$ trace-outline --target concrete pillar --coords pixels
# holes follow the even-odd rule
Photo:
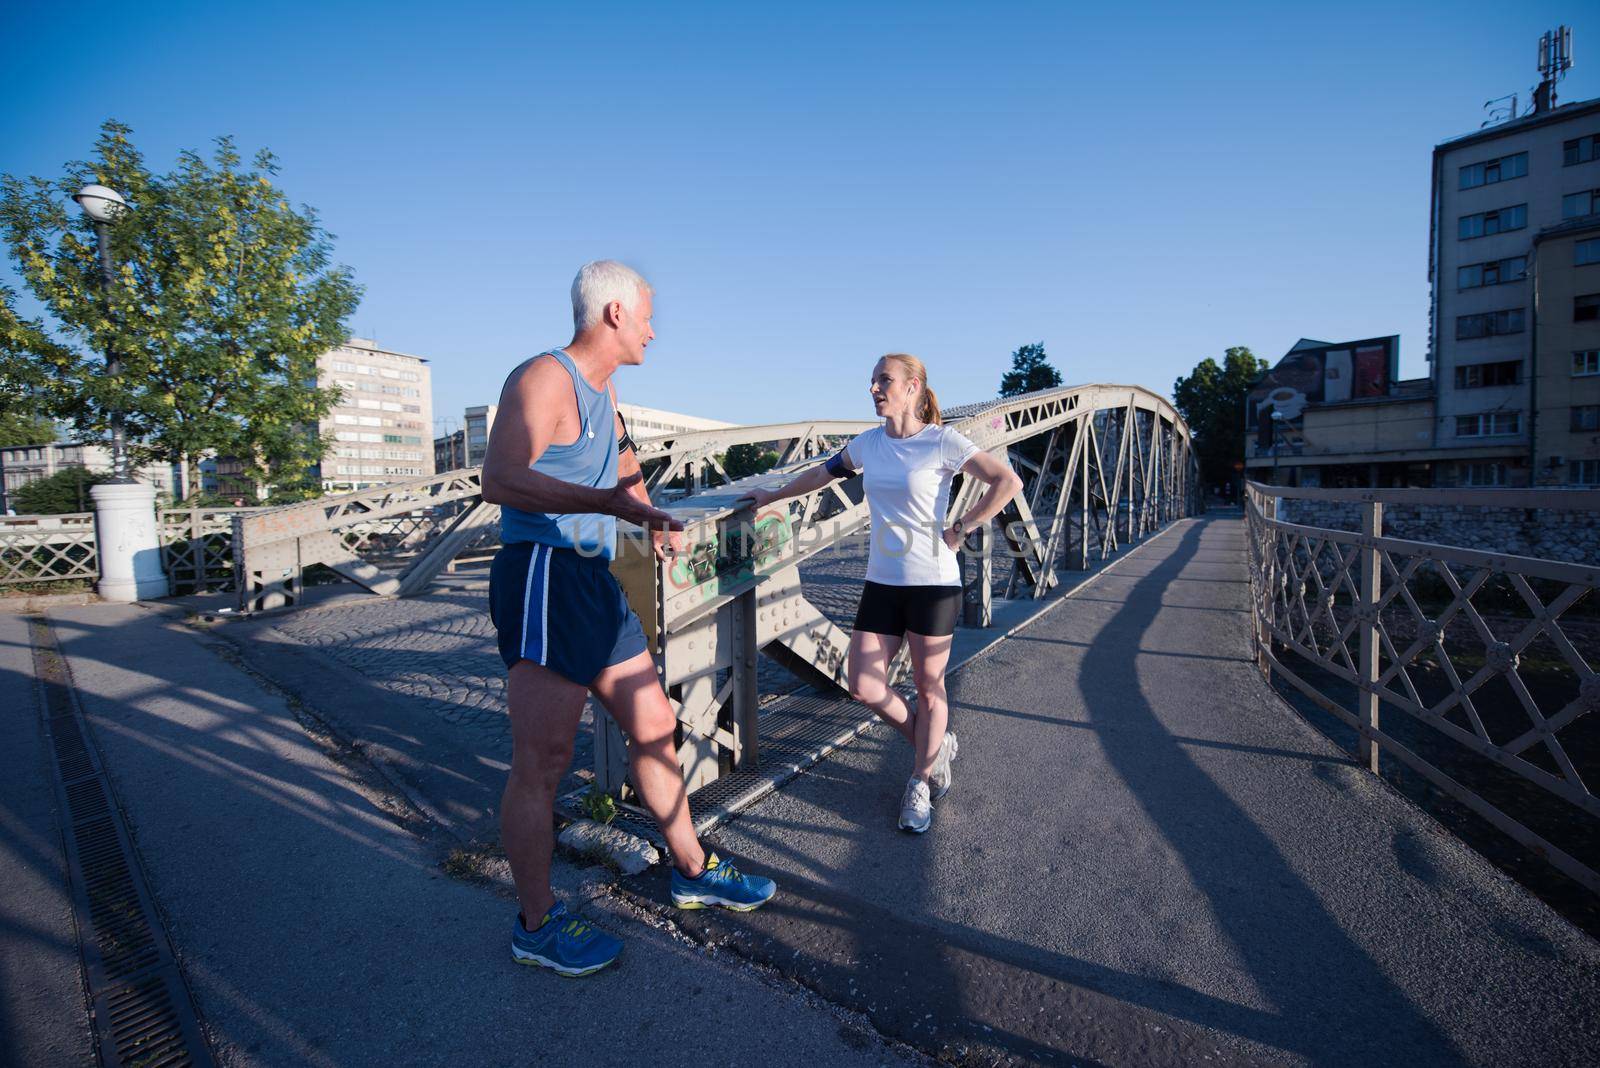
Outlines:
[[[91,488],[90,495],[94,503],[100,579],[97,588],[98,595],[109,601],[128,602],[166,596],[171,592],[162,564],[155,510],[155,489],[145,483],[102,483]]]

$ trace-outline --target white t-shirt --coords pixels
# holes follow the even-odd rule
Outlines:
[[[867,580],[888,585],[960,585],[956,554],[942,541],[953,475],[979,450],[970,440],[950,427],[930,425],[906,438],[891,438],[881,426],[857,436],[846,447],[845,460],[862,475],[872,523]]]

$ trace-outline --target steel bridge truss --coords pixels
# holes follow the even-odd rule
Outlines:
[[[293,606],[301,601],[306,570],[319,564],[375,593],[403,597],[422,591],[459,553],[495,540],[499,507],[482,501],[479,468],[465,469],[239,516],[233,529],[239,609],[248,612]],[[680,497],[729,479],[718,457],[735,444],[776,443],[782,464],[791,466],[835,448],[873,423],[847,421],[814,421],[657,436],[639,441],[637,451],[651,493]]]
[[[830,420],[740,427],[656,436],[639,440],[636,451],[645,474],[646,487],[654,499],[689,496],[732,481],[720,458],[735,445],[770,445],[778,456],[777,467],[783,468],[835,451],[845,440],[872,427],[876,422]]]
[[[671,564],[656,562],[641,531],[624,534],[614,569],[645,626],[666,691],[679,718],[679,754],[690,791],[759,763],[758,657],[766,655],[815,688],[844,697],[849,636],[808,600],[802,588],[801,565],[821,553],[868,533],[870,519],[859,476],[752,513],[736,502],[753,489],[775,489],[809,465],[804,460],[663,506],[685,525],[685,549]],[[1199,511],[1201,500],[1187,426],[1164,399],[1139,387],[1088,385],[951,410],[946,420],[982,448],[1007,457],[1024,480],[1024,489],[996,521],[1005,550],[1001,583],[991,580],[990,530],[973,531],[962,554],[967,579],[968,625],[988,625],[991,596],[997,585],[1007,597],[1042,598],[1057,582],[1057,568],[1087,568],[1173,520]],[[620,731],[604,716],[596,735],[596,785],[619,795],[626,790],[626,745]],[[971,507],[984,486],[959,476],[952,488],[951,517]],[[904,658],[891,667],[891,683],[903,681]]]
[[[663,684],[680,720],[679,751],[690,790],[758,764],[758,658],[764,655],[822,691],[844,696],[849,637],[804,596],[799,567],[818,554],[868,533],[870,519],[859,476],[753,514],[736,503],[753,488],[775,488],[873,423],[820,421],[712,431],[648,439],[638,446],[649,484],[660,492],[676,483],[688,496],[657,501],[685,525],[685,549],[669,563],[656,560],[642,531],[623,530],[613,568],[647,631]],[[990,528],[974,530],[961,553],[967,591],[966,625],[987,626],[993,597],[1042,598],[1057,582],[1057,569],[1084,569],[1203,506],[1188,426],[1164,398],[1141,387],[1098,384],[1057,389],[952,409],[944,418],[981,448],[1008,459],[1025,486]],[[378,594],[401,597],[422,591],[458,553],[493,538],[498,508],[483,502],[476,468],[235,517],[233,547],[241,611],[254,611],[299,603],[305,569],[318,563]],[[602,715],[595,746],[597,786],[618,795],[626,789],[626,746],[615,725]],[[778,442],[781,464],[765,474],[730,482],[715,457],[734,444]],[[958,475],[952,488],[951,517],[971,508],[984,486]],[[893,665],[891,683],[903,678],[904,659]]]

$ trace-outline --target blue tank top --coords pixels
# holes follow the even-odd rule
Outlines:
[[[529,469],[566,482],[601,489],[614,489],[618,480],[618,456],[615,409],[608,390],[597,390],[588,384],[566,351],[557,349],[533,358],[551,355],[565,368],[573,383],[581,424],[576,442],[550,445]],[[537,513],[501,505],[501,543],[528,542],[573,549],[609,560],[614,557],[615,517],[596,513]],[[532,358],[512,372],[512,378],[533,362]]]

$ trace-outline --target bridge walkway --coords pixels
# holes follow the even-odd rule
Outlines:
[[[786,894],[774,908],[739,919],[697,914],[687,922],[868,1015],[879,1031],[951,1053],[1050,1063],[1254,1062],[1317,1065],[1583,1064],[1600,1045],[1600,947],[1352,761],[1287,707],[1260,677],[1251,658],[1243,520],[1230,516],[1183,521],[949,680],[953,720],[962,742],[952,793],[937,805],[933,832],[918,838],[894,829],[911,753],[898,736],[879,726],[713,834],[719,846],[777,877]]]

